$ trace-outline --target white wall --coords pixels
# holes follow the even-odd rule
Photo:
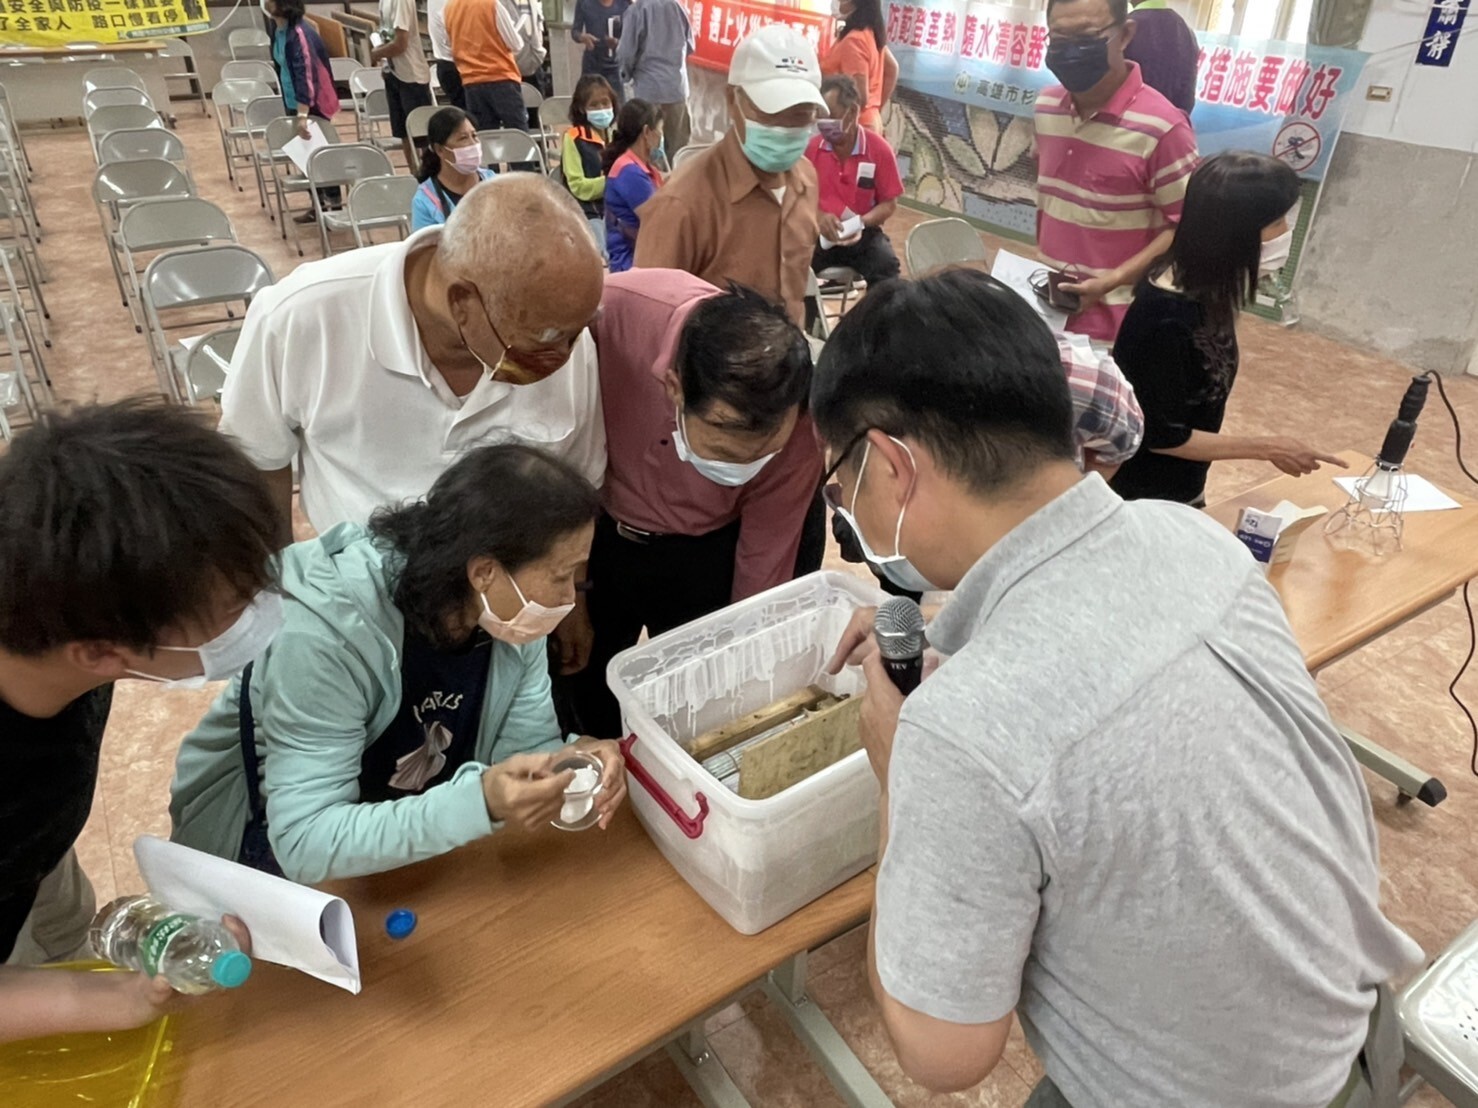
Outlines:
[[[1346,131],[1367,136],[1467,152],[1478,148],[1478,18],[1470,11],[1448,68],[1415,65],[1419,42],[1425,30],[1431,0],[1374,0],[1359,48],[1371,55],[1362,74],[1361,97],[1352,107],[1344,125]],[[1375,84],[1393,88],[1391,102],[1364,100],[1364,90]]]

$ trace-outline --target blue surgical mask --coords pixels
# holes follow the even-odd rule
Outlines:
[[[741,144],[743,152],[752,165],[763,172],[782,173],[793,167],[804,154],[812,133],[811,127],[778,127],[762,124],[746,118],[744,122],[745,133]]]
[[[666,160],[665,149],[665,137],[659,140],[658,144],[654,147],[650,155],[650,160]]]
[[[676,416],[676,427],[674,437],[674,445],[679,459],[693,466],[704,477],[717,484],[728,487],[738,487],[748,483],[777,455],[773,452],[746,464],[705,458],[693,452],[688,443],[685,432],[685,412],[679,409]]]
[[[865,559],[898,587],[910,592],[922,593],[934,590],[938,587],[924,577],[899,550],[902,526],[907,507],[907,502],[901,507],[895,527],[894,543],[895,551],[892,555],[878,555],[871,549],[854,515],[857,497],[870,453],[870,441],[864,448],[850,505],[847,509],[837,505],[834,510],[845,520],[855,535]],[[889,435],[890,440],[902,448],[914,465],[912,453],[907,444]]]
[[[607,108],[587,111],[587,119],[594,128],[601,130],[607,130],[613,125],[615,113],[613,109]]]

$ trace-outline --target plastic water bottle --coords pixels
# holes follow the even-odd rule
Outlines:
[[[88,933],[93,951],[99,958],[120,966],[144,972],[152,977],[162,975],[176,991],[186,994],[202,994],[218,988],[236,988],[250,977],[252,961],[222,923],[173,911],[145,894],[117,898],[98,912]]]

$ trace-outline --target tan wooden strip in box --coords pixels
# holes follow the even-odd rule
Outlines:
[[[834,699],[830,693],[816,685],[811,685],[789,696],[773,702],[730,723],[703,733],[688,744],[687,751],[696,760],[700,762],[762,732],[792,719],[806,709],[824,700]]]
[[[746,749],[740,761],[739,796],[749,799],[763,799],[771,797],[856,751],[860,746],[859,726],[861,697],[851,697],[815,713],[791,727]]]

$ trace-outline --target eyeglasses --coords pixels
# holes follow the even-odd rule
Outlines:
[[[868,427],[862,429],[855,433],[822,476],[820,484],[824,491],[850,453],[867,435],[872,428]]]
[[[494,336],[503,348],[503,352],[498,361],[492,368],[492,375],[495,380],[516,385],[536,383],[550,376],[568,361],[574,340],[560,347],[548,347],[536,352],[517,351],[501,336],[482,298],[478,294],[478,300]]]

